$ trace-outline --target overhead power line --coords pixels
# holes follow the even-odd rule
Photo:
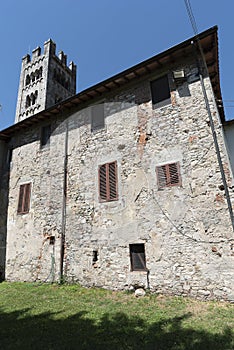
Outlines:
[[[184,1],[190,21],[195,35],[195,43],[198,49],[202,60],[202,64],[199,64],[199,59],[197,56],[199,71],[200,69],[199,75],[203,94],[208,115],[214,143],[215,148],[219,167],[224,187],[227,204],[231,221],[233,232],[234,230],[234,217],[233,212],[232,205],[227,184],[226,178],[223,165],[221,156],[217,137],[214,123],[207,94],[206,87],[205,89],[204,79],[201,67],[202,65],[206,71],[206,75],[209,76],[209,73],[207,65],[205,56],[203,50],[199,36],[196,21],[192,9],[190,2],[190,0],[184,0]],[[195,44],[193,48],[196,48]]]

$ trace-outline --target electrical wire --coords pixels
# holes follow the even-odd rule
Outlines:
[[[187,11],[192,27],[195,34],[196,35],[198,35],[198,31],[196,22],[195,18],[193,14],[192,8],[189,0],[184,0],[184,1]]]
[[[210,244],[218,244],[230,242],[234,241],[234,238],[218,240],[219,241],[210,241],[200,240],[190,236],[182,231],[171,219],[166,213],[158,201],[155,196],[154,191],[152,191],[153,195],[153,198],[164,216],[177,231],[179,234],[197,243]]]

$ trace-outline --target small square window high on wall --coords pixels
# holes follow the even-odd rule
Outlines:
[[[166,187],[178,186],[182,185],[179,162],[175,162],[177,163],[172,163],[159,166],[156,167],[156,173],[157,177],[158,189],[162,189]]]
[[[105,202],[118,200],[117,176],[117,162],[115,161],[113,162],[104,164],[100,166],[99,167],[99,199],[101,202]]]
[[[138,243],[140,244],[131,244],[129,245],[130,253],[131,271],[147,271],[146,265],[145,252],[145,248],[144,244],[142,244]]]
[[[151,87],[152,103],[153,105],[157,105],[162,106],[171,103],[170,87],[169,86],[168,77],[169,76],[165,75],[161,77],[152,81],[151,82]]]
[[[28,184],[24,184],[20,185],[19,195],[17,213],[20,214],[24,214],[29,212],[30,206],[31,187],[31,183],[26,183]]]

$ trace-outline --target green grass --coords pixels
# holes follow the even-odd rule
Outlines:
[[[55,285],[20,283],[10,283],[2,282],[0,286],[0,349],[30,349],[34,350],[61,349],[119,350],[123,349],[186,350],[234,350],[234,305],[226,303],[210,302],[201,302],[179,297],[167,297],[150,294],[143,298],[136,299],[133,294],[121,292],[113,292],[100,289],[86,289],[76,285]]]

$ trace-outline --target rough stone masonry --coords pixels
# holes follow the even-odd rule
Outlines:
[[[192,56],[180,59],[134,82],[119,87],[77,107],[61,108],[55,117],[31,125],[15,133],[9,141],[9,148],[13,149],[9,177],[9,186],[7,226],[6,279],[12,281],[58,281],[61,276],[61,257],[64,279],[71,282],[78,282],[85,286],[94,286],[120,290],[148,289],[154,292],[190,296],[202,299],[217,299],[234,301],[234,248],[233,233],[203,93],[196,60]],[[204,76],[204,82],[213,118],[229,188],[232,180],[218,112],[209,76]],[[165,103],[152,103],[152,82],[163,76],[168,78],[170,97]],[[21,214],[17,213],[20,185],[31,183],[30,207],[27,213]],[[104,124],[94,121],[94,105],[103,106]],[[41,147],[42,128],[47,127],[49,122],[51,132],[48,143]],[[176,84],[172,72],[177,69],[182,70],[188,78]]]

